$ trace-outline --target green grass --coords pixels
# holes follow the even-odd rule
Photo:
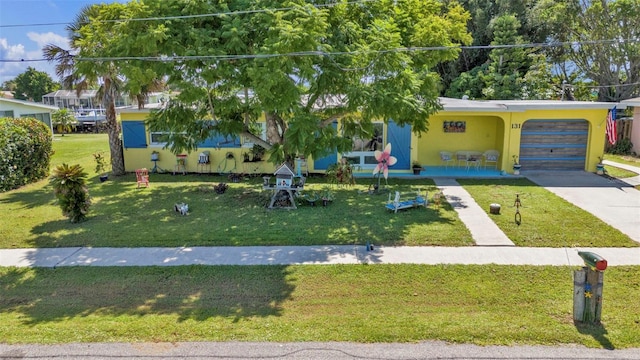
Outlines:
[[[87,246],[101,247],[192,246],[364,244],[367,240],[379,245],[426,245],[465,246],[473,244],[470,233],[449,204],[444,206],[406,210],[393,215],[384,206],[388,199],[387,193],[369,196],[365,191],[372,180],[368,179],[353,187],[333,188],[335,199],[328,207],[302,205],[296,210],[270,210],[265,208],[270,192],[262,191],[262,179],[257,177],[238,183],[229,183],[230,187],[225,194],[219,195],[212,191],[213,185],[223,181],[227,182],[226,177],[203,175],[175,176],[167,174],[151,174],[151,188],[137,188],[134,175],[130,174],[101,183],[94,171],[95,163],[91,154],[97,150],[108,150],[107,135],[65,135],[54,142],[56,153],[51,166],[65,162],[81,164],[90,175],[88,183],[92,204],[86,221],[78,224],[70,224],[54,201],[53,192],[46,180],[0,195],[0,209],[5,215],[5,221],[0,223],[0,248]],[[433,194],[436,189],[432,180],[415,181],[390,178],[388,189],[406,191],[425,189]],[[323,177],[312,177],[307,180],[306,191],[321,190],[328,185]],[[189,216],[181,216],[174,211],[174,204],[182,202],[189,204],[190,212]]]
[[[63,163],[72,164],[80,164],[90,176],[96,175],[94,171],[96,164],[92,154],[98,151],[103,151],[109,160],[109,146],[107,134],[65,134],[64,136],[58,135],[54,135],[53,147],[54,149],[54,154],[51,159],[51,166],[52,168]]]
[[[623,155],[605,154],[603,159],[634,166],[639,167],[640,167],[640,157],[637,156]]]
[[[572,269],[565,267],[505,266],[339,265],[325,266],[225,266],[73,268],[42,269],[0,268],[0,338],[7,343],[230,341],[343,341],[366,342],[412,342],[431,339],[485,345],[544,344],[580,344],[590,347],[619,348],[640,347],[639,327],[640,319],[640,267],[610,267],[605,274],[602,326],[575,326],[572,319]]]
[[[526,179],[461,179],[457,181],[466,189],[497,225],[517,246],[539,247],[634,247],[639,245],[627,236],[594,216]],[[520,210],[522,222],[519,226],[515,224],[515,204],[516,193],[520,196],[522,206]],[[489,214],[490,203],[497,203],[501,205],[501,211],[499,215]]]
[[[640,157],[638,157],[619,155],[605,154],[604,159],[620,163],[638,167],[640,168]],[[638,176],[639,174],[628,170],[613,166],[607,165],[605,168],[607,175],[617,178],[623,179],[626,178]]]

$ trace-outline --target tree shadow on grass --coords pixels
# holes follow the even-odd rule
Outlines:
[[[615,350],[615,347],[607,337],[608,332],[605,327],[601,323],[595,324],[587,324],[575,321],[574,320],[574,324],[579,333],[592,336],[603,348],[611,350]]]
[[[122,315],[138,316],[153,315],[176,315],[179,321],[193,320],[202,321],[215,317],[231,318],[234,322],[246,317],[280,316],[281,304],[290,297],[295,285],[287,279],[289,272],[286,266],[179,266],[174,267],[101,267],[37,268],[33,269],[17,268],[0,269],[0,286],[3,290],[3,295],[0,299],[0,313],[19,313],[24,315],[24,325],[30,325],[92,315],[114,317]]]
[[[53,193],[53,188],[46,186],[42,188],[25,191],[13,191],[0,198],[0,205],[3,206],[10,204],[20,209],[31,209],[50,204],[55,200]]]
[[[43,222],[32,229],[34,247],[80,246],[109,247],[241,246],[306,245],[343,245],[364,244],[368,241],[381,245],[422,245],[417,235],[408,244],[404,238],[408,229],[429,224],[455,228],[455,211],[447,204],[442,204],[438,210],[433,207],[412,209],[393,214],[386,209],[387,196],[366,195],[354,188],[334,188],[335,198],[328,207],[318,206],[312,207],[300,198],[297,210],[272,210],[265,207],[270,197],[269,192],[262,190],[260,178],[248,183],[230,184],[224,195],[213,192],[213,183],[152,183],[149,188],[137,188],[134,181],[112,181],[90,188],[93,203],[86,221],[78,224],[59,221]],[[189,215],[183,216],[175,212],[174,206],[178,203],[189,204]],[[429,242],[447,232],[433,229]],[[313,184],[308,191],[320,191],[325,184]],[[457,245],[467,245],[462,241]],[[407,185],[404,191],[410,191]]]

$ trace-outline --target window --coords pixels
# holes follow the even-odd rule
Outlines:
[[[352,151],[348,153],[344,153],[343,157],[353,165],[358,166],[363,169],[373,169],[377,164],[374,154],[375,150],[383,151],[383,123],[374,123],[374,135],[369,139],[362,139],[356,136],[353,140],[353,144]]]
[[[49,126],[51,126],[51,121],[50,114],[48,113],[33,113],[31,114],[21,114],[20,117],[27,118],[34,118],[43,122]]]
[[[14,111],[12,110],[7,110],[3,111],[0,111],[0,117],[8,117],[13,118],[14,116]]]
[[[167,142],[167,135],[169,135],[169,132],[151,132],[150,135],[150,142],[149,142],[151,146],[164,146]]]

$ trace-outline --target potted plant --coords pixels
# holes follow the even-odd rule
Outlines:
[[[100,176],[100,181],[103,182],[107,180],[108,178],[108,174],[106,171],[107,167],[106,158],[103,152],[99,151],[92,154],[96,162],[96,166],[95,170]]]
[[[518,175],[520,174],[521,164],[520,165],[518,161],[518,157],[517,155],[513,155],[513,163],[514,161],[513,167],[514,175]]]
[[[324,188],[321,195],[323,206],[327,206],[329,203],[329,202],[333,201],[334,197],[334,195],[332,191],[328,188]]]
[[[596,171],[598,175],[603,175],[604,173],[604,166],[602,157],[598,157],[599,161],[597,165],[596,163]]]
[[[314,191],[310,191],[312,192],[308,192],[304,193],[303,197],[312,207],[315,206],[316,201],[319,200],[320,197],[318,193]]]
[[[423,169],[423,168],[419,162],[418,161],[414,161],[412,164],[412,168],[414,175],[420,175],[420,174]]]

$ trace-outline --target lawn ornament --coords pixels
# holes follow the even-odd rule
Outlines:
[[[397,158],[391,155],[391,145],[389,142],[385,147],[384,151],[375,150],[374,154],[375,158],[378,162],[376,166],[373,171],[373,175],[376,176],[377,174],[378,182],[378,188],[380,188],[380,173],[384,176],[386,182],[388,175],[388,170],[389,166],[393,166],[397,162]]]
[[[188,204],[182,203],[178,203],[180,204],[175,204],[174,208],[176,212],[180,213],[182,215],[187,215],[188,213]]]

